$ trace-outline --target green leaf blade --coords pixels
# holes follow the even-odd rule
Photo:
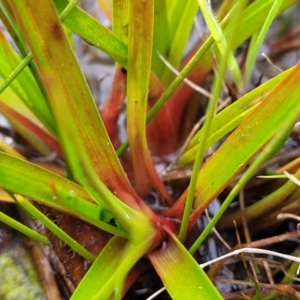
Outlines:
[[[128,137],[132,155],[132,159],[134,182],[135,188],[139,195],[145,196],[155,187],[164,199],[169,199],[167,192],[158,175],[155,168],[151,157],[146,138],[146,116],[149,84],[150,80],[152,51],[153,31],[154,0],[144,2],[142,1],[130,1],[129,6],[129,36],[128,45],[129,49],[128,56],[127,99],[127,125]]]
[[[183,246],[175,236],[170,235],[166,247],[163,248],[150,254],[149,257],[153,265],[164,284],[172,299],[182,300],[183,294],[185,299],[193,299],[197,300],[210,299],[223,299],[213,284],[201,268],[186,249]]]
[[[56,131],[54,124],[53,116],[50,111],[47,103],[43,95],[35,81],[28,67],[25,67],[14,81],[10,85],[14,91],[19,97],[23,102],[46,127],[53,135]],[[0,30],[0,73],[3,78],[7,78],[12,72],[15,72],[15,69],[22,61],[21,57],[17,54],[7,40],[2,32]]]
[[[217,189],[222,190],[227,182],[244,167],[247,163],[271,137],[283,127],[287,119],[294,119],[296,114],[299,110],[300,105],[296,95],[300,92],[299,82],[300,80],[300,64],[298,64],[281,83],[277,85],[261,104],[251,113],[218,150],[209,162],[200,172],[197,185],[198,194],[196,194],[195,207],[200,207],[203,202],[201,199],[210,199],[215,196],[213,191],[217,192]],[[229,165],[225,164],[228,157],[232,157]],[[214,173],[218,169],[218,174]],[[209,193],[207,194],[203,189],[203,188]],[[207,197],[210,192],[211,196]],[[234,157],[231,153],[235,153]],[[211,174],[206,173],[207,171]]]
[[[102,229],[117,235],[127,237],[126,232],[101,221],[100,218],[102,210],[108,208],[103,204],[102,206],[95,204],[93,199],[89,195],[82,187],[67,179],[27,162],[3,153],[0,153],[0,170],[2,175],[0,179],[0,186],[6,189],[16,193],[33,199],[39,203],[53,208],[60,211],[71,214],[96,226]],[[61,190],[65,191],[68,196],[59,198],[62,194]]]
[[[109,279],[115,271],[119,265],[123,255],[126,250],[126,240],[118,237],[113,237],[106,245],[101,252],[85,276],[80,283],[78,287],[72,295],[71,300],[93,299],[91,298],[97,294],[97,293],[105,284]]]
[[[124,195],[123,201],[135,207],[138,199],[116,155],[94,102],[89,88],[67,39],[52,2],[47,0],[38,12],[33,1],[28,1],[14,3],[15,15],[25,33],[25,38],[30,48],[40,76],[49,99],[55,118],[60,121],[67,120],[69,122],[59,122],[58,130],[65,155],[75,175],[80,177],[82,173],[81,164],[84,159],[88,159],[90,164],[96,173],[109,187],[116,194]],[[32,15],[30,19],[23,18],[24,14]],[[82,144],[81,151],[77,148]]]
[[[125,44],[112,32],[98,21],[78,7],[75,7],[64,21],[64,25],[75,32],[83,38],[89,43],[103,51],[121,65],[126,68],[127,66],[127,48]],[[68,5],[68,1],[64,0],[53,0],[54,3],[57,9],[58,13],[61,13],[66,6]]]
[[[296,95],[299,93],[300,67],[299,63],[272,91],[261,104],[258,105],[252,112],[230,136],[206,163],[200,171],[198,178],[194,204],[195,211],[192,216],[192,222],[197,218],[215,197],[223,190],[233,177],[241,171],[255,154],[269,141],[271,137],[283,127],[288,117],[294,119],[299,107],[299,102]],[[187,192],[187,189],[185,192],[170,210],[168,213],[178,215],[183,207]],[[229,158],[231,163],[226,163]]]
[[[49,245],[50,243],[47,237],[39,233],[32,229],[17,221],[13,218],[8,216],[5,214],[1,212],[0,213],[0,218],[1,222],[2,222],[17,230],[21,232],[25,235],[33,239],[46,245]]]
[[[207,141],[206,148],[207,149],[222,138],[233,130],[249,115],[256,105],[263,101],[269,92],[274,88],[291,72],[293,68],[291,68],[284,72],[271,79],[265,83],[255,89],[251,91],[217,114],[213,120],[210,131],[210,135]],[[202,140],[203,130],[204,129],[200,129],[191,140],[187,147],[187,149],[180,157],[178,161],[179,164],[187,164],[193,162],[199,140]]]

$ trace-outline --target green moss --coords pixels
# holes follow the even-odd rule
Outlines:
[[[43,289],[38,279],[34,264],[31,260],[30,256],[20,246],[16,246],[13,250],[0,254],[0,268],[1,272],[0,281],[0,299],[5,300],[41,300],[46,299]]]

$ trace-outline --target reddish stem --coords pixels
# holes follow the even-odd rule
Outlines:
[[[111,91],[106,100],[103,108],[101,112],[102,119],[108,134],[112,142],[115,149],[120,145],[118,134],[118,120],[120,113],[122,109],[123,101],[125,97],[126,93],[126,73],[119,64],[115,64],[115,71]]]

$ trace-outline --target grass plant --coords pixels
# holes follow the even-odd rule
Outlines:
[[[80,262],[87,261],[92,265],[86,273],[80,275],[71,299],[122,299],[142,274],[154,268],[172,299],[220,299],[224,297],[214,284],[215,278],[209,277],[199,265],[195,253],[215,226],[233,227],[233,219],[240,225],[243,220],[239,212],[228,211],[229,206],[262,165],[282,149],[300,115],[300,63],[255,87],[249,85],[257,56],[269,30],[276,17],[297,4],[296,0],[223,1],[218,8],[210,8],[210,1],[185,1],[155,0],[139,1],[127,0],[99,1],[111,23],[111,29],[107,28],[91,15],[82,10],[74,0],[15,1],[0,0],[0,17],[15,46],[0,31],[0,111],[9,121],[13,129],[41,158],[55,152],[57,159],[46,167],[36,163],[31,155],[22,155],[6,145],[0,153],[0,186],[16,204],[42,223],[53,233],[51,239],[2,214],[0,219],[33,239],[46,244],[52,243],[59,257],[63,255],[55,241],[60,239],[76,252]],[[74,51],[72,36],[68,32],[74,32],[89,44],[106,53],[116,63],[110,92],[101,112],[97,106]],[[245,215],[251,222],[263,214],[275,214],[288,205],[297,203],[297,186],[285,178],[282,184],[259,201],[246,208]],[[203,125],[185,144],[178,157],[170,162],[175,170],[191,168],[192,174],[188,183],[179,192],[172,182],[164,182],[157,171],[153,156],[164,160],[166,155],[177,152],[192,129],[193,119],[199,118],[200,105],[205,111]],[[226,189],[230,189],[220,209],[197,238],[192,234],[196,222],[213,201]],[[55,220],[57,214],[80,220],[89,226],[100,242],[95,249],[73,228],[67,228],[63,218]],[[198,104],[189,100],[195,91],[184,80],[200,85],[214,69],[215,75],[211,86],[210,97]],[[185,51],[194,22],[200,11],[207,25],[201,40],[187,55]],[[126,116],[126,129],[128,140],[122,143],[118,131],[118,119],[123,112]],[[225,85],[236,91],[231,103],[219,112],[220,99],[226,96]],[[153,193],[158,194],[160,210],[147,204],[147,198]],[[162,55],[180,73],[176,76],[161,59]],[[72,277],[76,276],[76,268],[69,266],[72,255],[65,263]],[[240,55],[238,49],[248,42],[248,51]],[[208,158],[209,149],[217,144],[219,148]],[[291,171],[298,177],[299,163]],[[230,184],[241,174],[233,188]],[[57,212],[46,216],[48,210]],[[262,203],[266,208],[260,211]],[[60,171],[56,172],[59,161]]]

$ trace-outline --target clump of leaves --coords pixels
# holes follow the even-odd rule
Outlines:
[[[249,92],[245,93],[258,51],[274,18],[297,1],[293,0],[282,1],[260,0],[250,3],[244,0],[223,2],[215,17],[206,1],[188,1],[183,8],[181,1],[112,1],[111,31],[77,6],[76,1],[48,0],[39,5],[34,1],[14,1],[2,0],[0,14],[3,23],[18,47],[18,52],[13,49],[1,32],[1,49],[0,71],[3,78],[0,89],[0,109],[18,133],[40,154],[46,155],[54,151],[65,164],[65,175],[60,175],[28,161],[13,149],[6,148],[0,155],[1,185],[18,204],[36,218],[82,257],[93,263],[83,279],[82,259],[76,258],[80,272],[70,268],[75,283],[79,284],[71,299],[120,299],[151,262],[171,297],[175,299],[221,299],[220,293],[198,264],[193,255],[239,192],[260,166],[278,151],[290,133],[300,113],[300,105],[297,96],[299,92],[300,65],[291,68]],[[196,117],[194,103],[189,101],[194,90],[184,79],[199,85],[215,66],[217,70],[211,90],[203,126],[186,142],[187,146],[173,164],[179,167],[192,165],[192,174],[189,185],[178,198],[168,190],[156,170],[152,155],[162,157],[177,150],[191,129],[188,120]],[[76,58],[70,42],[70,32],[75,32],[87,42],[105,52],[116,62],[111,91],[100,114]],[[196,221],[213,200],[229,185],[233,177],[246,170],[223,203],[220,209],[198,238],[191,240],[191,231]],[[202,43],[183,59],[183,53],[199,7],[209,30]],[[216,114],[224,77],[237,91],[237,100]],[[125,98],[128,142],[121,144],[117,124]],[[234,51],[248,39],[250,43],[243,73]],[[287,182],[266,198],[285,188],[276,207],[297,189],[293,183]],[[48,238],[34,232],[20,224],[16,225],[8,218],[6,222],[42,242],[49,243]],[[143,201],[153,190],[160,196],[160,209],[151,208]],[[203,165],[204,155],[211,146],[229,135],[214,154]],[[158,53],[180,72],[177,76],[171,72]],[[60,227],[45,216],[40,210],[52,215]],[[58,243],[52,235],[51,241],[54,246]],[[270,199],[263,199],[260,203],[271,203]],[[72,217],[85,222],[78,224]],[[60,256],[69,255],[61,251]],[[67,215],[62,217],[56,211]]]

